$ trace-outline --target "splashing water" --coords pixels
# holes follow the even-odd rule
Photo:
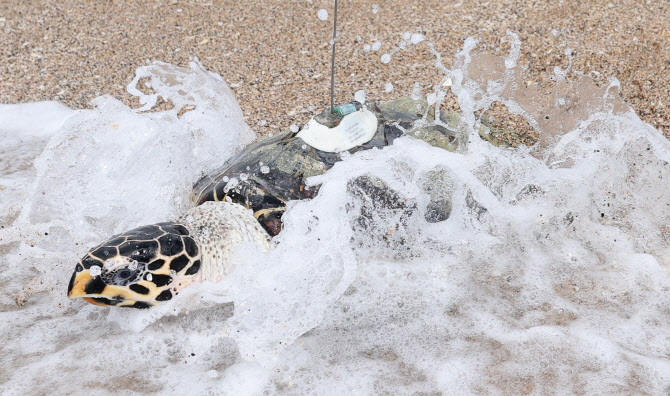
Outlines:
[[[364,104],[366,100],[366,92],[363,90],[359,90],[354,93],[354,97],[355,101],[360,102],[358,103]]]
[[[17,140],[2,145],[2,203],[14,214],[2,218],[1,246],[7,264],[0,276],[0,303],[3,309],[0,390],[4,393],[73,393],[116,394],[124,391],[253,394],[268,393],[412,393],[438,391],[460,394],[635,393],[663,394],[670,392],[670,335],[670,191],[666,186],[670,165],[670,143],[619,99],[617,80],[601,88],[581,74],[569,81],[566,70],[555,70],[556,84],[548,90],[523,84],[523,69],[517,65],[520,43],[512,34],[513,48],[506,58],[475,52],[476,40],[467,39],[452,69],[445,67],[431,42],[406,34],[410,43],[428,46],[444,79],[426,97],[437,112],[447,92],[456,96],[463,114],[455,125],[434,122],[455,131],[461,143],[457,152],[448,152],[412,138],[413,129],[388,148],[349,155],[310,184],[323,184],[316,199],[291,203],[284,217],[285,228],[266,255],[241,245],[234,253],[232,274],[220,283],[190,286],[175,299],[146,312],[96,307],[63,297],[73,264],[93,243],[131,227],[176,217],[186,208],[190,187],[202,173],[217,167],[252,136],[226,83],[193,61],[188,69],[158,63],[138,69],[134,83],[150,78],[154,94],[135,93],[146,110],[161,98],[176,105],[172,111],[137,113],[108,95],[95,100],[96,109],[73,111],[53,103],[0,106],[0,132]],[[539,133],[533,147],[500,148],[479,137],[481,115],[496,102],[523,118]],[[390,209],[380,209],[361,222],[366,200],[352,188],[359,177],[373,177],[391,187],[404,202],[416,203],[417,211],[402,216]],[[433,194],[448,194],[452,213],[446,221],[428,223],[423,212]],[[180,116],[179,109],[196,107]]]

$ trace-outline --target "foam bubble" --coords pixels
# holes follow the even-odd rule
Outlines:
[[[325,21],[328,19],[328,14],[327,10],[323,9],[320,9],[317,13],[318,20]]]

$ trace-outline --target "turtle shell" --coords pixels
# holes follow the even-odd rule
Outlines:
[[[274,135],[261,137],[258,141],[248,146],[216,171],[200,179],[194,186],[191,198],[196,205],[209,201],[219,201],[226,200],[243,205],[253,211],[256,218],[273,237],[281,231],[281,217],[288,201],[312,198],[318,193],[318,186],[306,187],[305,182],[308,177],[323,174],[342,158],[340,154],[321,151],[310,146],[297,136],[297,132],[284,131]],[[384,147],[391,144],[395,138],[402,136],[403,132],[398,126],[409,128],[413,122],[423,117],[427,103],[406,98],[378,105],[373,102],[368,104],[368,109],[377,116],[378,122],[377,132],[369,142],[351,149],[349,153]],[[448,135],[452,132],[446,130],[437,132]]]

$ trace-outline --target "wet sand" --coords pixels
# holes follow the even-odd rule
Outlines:
[[[58,100],[74,108],[87,108],[91,99],[106,93],[135,104],[125,90],[136,67],[154,59],[185,66],[190,57],[198,57],[206,68],[221,74],[234,91],[250,125],[259,133],[269,133],[302,122],[329,102],[330,55],[329,43],[332,26],[332,0],[125,1],[88,2],[72,1],[0,2],[0,103],[18,103],[43,100]],[[431,0],[418,1],[342,0],[339,8],[336,89],[336,103],[352,100],[354,90],[365,89],[368,99],[390,99],[410,93],[418,80],[425,93],[439,80],[430,55],[423,45],[397,54],[388,65],[380,63],[380,56],[399,44],[405,31],[424,34],[443,55],[443,63],[449,65],[467,37],[476,37],[487,51],[503,54],[509,47],[505,31],[517,32],[523,43],[520,64],[529,66],[528,83],[548,83],[554,66],[567,67],[566,48],[574,54],[572,69],[589,74],[603,85],[613,76],[621,81],[621,94],[643,119],[670,137],[670,3],[654,1],[491,1],[483,2]],[[327,21],[318,20],[316,12],[323,7],[331,14]],[[381,50],[364,52],[364,44],[382,43]],[[384,84],[393,83],[394,91],[386,94]],[[380,5],[374,14],[372,4]]]

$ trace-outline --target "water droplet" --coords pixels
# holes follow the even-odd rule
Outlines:
[[[364,52],[369,52],[371,49],[371,45],[367,44],[365,44],[363,48]]]
[[[261,166],[260,170],[261,172],[261,173],[265,174],[269,173],[270,170],[268,166]]]
[[[107,259],[103,264],[103,268],[106,270],[110,270],[115,266],[116,262],[112,259]]]
[[[232,199],[228,196],[225,196],[224,200],[229,203],[232,203]]]
[[[411,36],[411,32],[408,31],[403,34],[403,39],[406,40],[410,40]]]
[[[227,182],[229,181],[229,177],[228,176],[224,176],[222,179],[223,182]]]
[[[259,162],[259,166],[263,166],[264,163],[261,161]]]
[[[96,265],[93,265],[89,268],[89,272],[91,276],[95,277],[100,275],[102,271],[101,267]]]
[[[235,178],[231,178],[226,184],[224,187],[224,193],[226,193],[237,186],[238,182],[239,181]]]
[[[258,123],[259,126],[265,126],[267,123],[267,121],[265,120],[260,120]]]
[[[240,173],[240,175],[239,176],[241,181],[246,181],[248,179],[248,175],[245,173]]]
[[[388,93],[392,92],[394,88],[393,84],[391,83],[386,83],[384,86],[385,92]]]
[[[379,6],[377,4],[373,4],[372,6],[372,10],[373,14],[374,14],[378,13],[379,9]]]
[[[322,21],[326,21],[328,18],[328,14],[327,10],[323,9],[320,9],[317,14],[318,18]]]
[[[412,44],[417,44],[424,40],[425,39],[423,35],[422,34],[414,33],[416,34],[412,34],[410,40]]]
[[[304,150],[306,150],[307,146],[304,144],[300,147]]]
[[[389,54],[383,54],[381,58],[381,62],[384,64],[388,64],[391,60],[391,55]]]
[[[364,90],[360,90],[355,92],[354,97],[355,100],[362,104],[365,103],[365,92]]]
[[[411,97],[413,100],[417,100],[421,99],[422,95],[421,87],[420,86],[419,82],[415,82]]]
[[[299,127],[297,125],[293,124],[290,127],[291,132],[295,133],[299,131]]]
[[[372,50],[374,51],[378,51],[381,48],[382,44],[380,41],[375,42],[372,46]]]

